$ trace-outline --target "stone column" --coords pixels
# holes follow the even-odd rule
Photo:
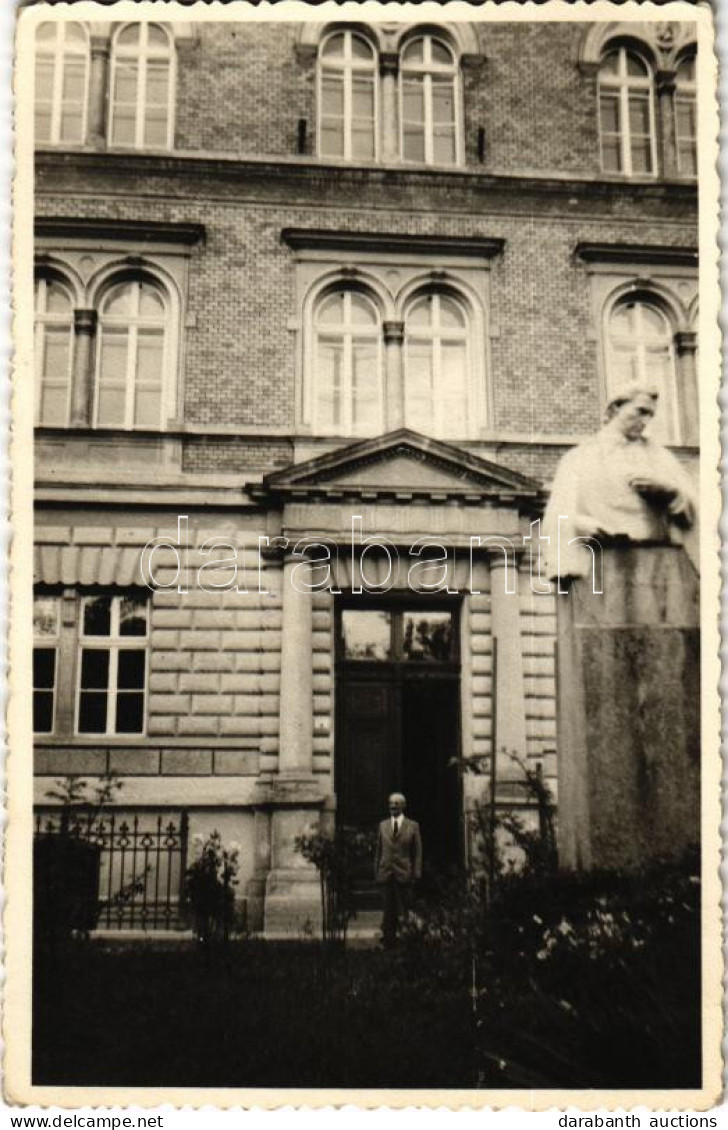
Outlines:
[[[403,359],[404,323],[397,321],[384,321],[383,326],[385,349],[385,431],[391,431],[402,427],[404,423],[404,402]]]
[[[92,39],[91,50],[91,61],[89,85],[88,124],[87,132],[89,144],[96,146],[105,146],[107,138],[107,108],[110,98],[109,85],[109,45],[105,38],[101,43]]]
[[[270,811],[270,870],[265,881],[264,927],[267,936],[290,934],[298,936],[307,923],[317,930],[321,915],[319,878],[316,870],[295,848],[296,839],[318,824],[325,791],[313,773],[312,593],[304,588],[311,576],[310,563],[304,558],[286,555],[283,568],[281,667],[279,745],[279,772],[267,781],[261,782],[259,803]]]
[[[380,85],[381,106],[380,110],[381,136],[381,160],[386,163],[393,163],[399,160],[399,118],[397,92],[397,81],[399,58],[397,52],[382,52],[379,58],[381,80]]]
[[[97,312],[92,309],[75,309],[74,314],[74,355],[73,359],[71,426],[88,426],[91,422],[94,364],[94,350],[97,322]]]
[[[625,547],[603,547],[603,593],[593,593],[589,577],[572,580],[568,593],[557,597],[558,793],[558,841],[560,866],[575,869],[607,868],[636,869],[658,858],[676,857],[699,839],[700,819],[699,760],[700,743],[699,590],[697,574],[681,546],[635,544]]]
[[[661,167],[657,170],[663,177],[672,178],[678,175],[677,145],[676,138],[674,112],[675,72],[664,70],[657,72],[656,79],[658,132],[658,158]]]
[[[304,558],[289,555],[284,559],[282,605],[281,678],[280,693],[281,709],[279,739],[279,775],[293,777],[310,776],[312,769],[313,747],[312,735],[313,701],[313,678],[311,658],[312,636],[312,593],[305,588],[311,580],[310,563]]]
[[[263,928],[266,884],[271,867],[271,814],[269,808],[256,808],[254,815],[254,849],[255,853],[252,876],[246,885],[247,913],[246,927],[252,932],[260,932]]]
[[[679,332],[675,338],[679,367],[680,406],[684,423],[684,443],[696,445],[699,441],[699,414],[697,368],[698,337],[696,332]]]
[[[499,782],[522,779],[522,772],[507,755],[513,753],[524,759],[527,753],[526,739],[525,692],[522,645],[519,574],[513,553],[509,552],[508,559],[502,551],[495,551],[490,557],[491,627],[493,640],[497,642],[497,666],[493,693],[495,709],[495,737],[497,753],[497,778]],[[513,592],[506,592],[506,578],[509,587]]]

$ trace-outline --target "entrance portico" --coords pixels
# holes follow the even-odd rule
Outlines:
[[[430,863],[467,863],[466,819],[471,781],[462,789],[451,759],[489,756],[495,748],[526,755],[526,716],[519,559],[540,499],[540,484],[518,473],[410,431],[402,430],[276,472],[249,490],[269,511],[269,554],[280,560],[282,591],[281,716],[278,772],[260,783],[261,858],[271,861],[265,878],[264,921],[266,932],[299,931],[305,920],[319,920],[318,878],[295,851],[295,839],[313,824],[333,819],[374,828],[392,788],[404,788],[430,842]],[[498,779],[514,778],[512,761],[499,756]],[[493,679],[493,641],[498,639],[498,678]],[[256,876],[260,901],[264,874]]]

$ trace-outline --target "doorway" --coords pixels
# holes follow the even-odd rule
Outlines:
[[[387,813],[387,797],[393,791],[402,791],[407,799],[407,815],[419,822],[423,843],[424,878],[442,874],[463,863],[461,787],[457,765],[451,763],[460,755],[460,710],[459,609],[456,603],[392,603],[373,606],[360,597],[356,603],[343,601],[337,614],[337,713],[336,768],[337,818],[339,825],[373,832]],[[363,889],[371,876],[361,875]]]

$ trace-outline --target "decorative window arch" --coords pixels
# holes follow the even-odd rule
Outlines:
[[[471,356],[472,346],[472,330],[468,307],[459,295],[448,290],[434,289],[415,293],[404,308],[404,426],[443,438],[464,438],[472,434],[477,413],[472,402]]]
[[[66,282],[52,275],[37,276],[35,286],[35,328],[36,424],[66,426],[69,420],[74,348],[74,301],[72,289]]]
[[[620,297],[608,311],[606,332],[608,385],[610,389],[635,380],[647,381],[657,386],[660,393],[656,415],[650,430],[653,437],[668,443],[681,442],[681,433],[675,350],[675,329],[664,303],[647,291]]]
[[[93,426],[129,429],[164,427],[173,410],[171,389],[174,364],[172,345],[174,337],[174,303],[172,295],[157,278],[146,273],[111,278],[100,297],[95,382],[92,415]]]
[[[35,82],[35,142],[83,144],[86,140],[89,73],[89,42],[87,30],[80,22],[41,22],[36,31]]]
[[[656,173],[656,152],[654,86],[652,69],[645,56],[630,44],[609,44],[602,57],[598,74],[599,127],[602,170],[609,173],[621,173],[628,176],[651,175]]]
[[[342,286],[326,289],[316,300],[313,312],[314,361],[311,376],[315,378],[312,407],[313,430],[323,434],[370,436],[379,433],[383,425],[383,371],[381,318],[377,303],[367,291]]]
[[[459,164],[462,160],[462,128],[459,60],[447,40],[429,33],[409,39],[403,44],[400,57],[399,87],[400,91],[400,153],[404,161],[432,164]]]
[[[378,122],[379,108],[377,53],[369,39],[357,30],[333,30],[321,42],[318,55],[318,151],[321,156],[349,159],[376,160],[379,152]]]
[[[696,72],[696,54],[693,49],[679,60],[676,71],[675,106],[675,127],[678,163],[678,170],[681,175],[697,177],[697,95]]]
[[[173,38],[163,25],[152,23],[126,24],[116,32],[112,44],[110,92],[109,144],[114,146],[170,149],[173,143],[174,113],[175,55]]]

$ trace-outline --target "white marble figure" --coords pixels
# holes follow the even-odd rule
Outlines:
[[[542,526],[542,534],[551,539],[545,551],[546,565],[545,575],[550,579],[586,576],[592,572],[592,553],[584,542],[568,543],[575,538],[594,538],[604,546],[616,540],[681,544],[696,520],[696,501],[693,485],[684,467],[670,451],[644,434],[654,414],[658,395],[656,388],[644,382],[634,382],[613,391],[608,404],[605,424],[599,432],[565,454],[558,465]],[[560,546],[558,520],[561,515]]]

